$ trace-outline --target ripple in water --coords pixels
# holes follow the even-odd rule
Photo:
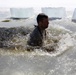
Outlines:
[[[0,53],[1,55],[11,55],[11,54],[14,54],[14,55],[29,55],[30,54],[30,55],[48,55],[48,56],[57,56],[57,55],[60,55],[63,54],[65,51],[69,50],[71,48],[75,45],[75,37],[76,37],[76,35],[72,33],[73,32],[67,29],[66,29],[63,27],[58,25],[51,26],[47,29],[48,33],[47,34],[48,34],[48,39],[44,41],[44,44],[43,47],[39,48],[40,47],[30,48],[30,47],[29,48],[30,48],[30,52],[27,50],[27,40],[28,40],[29,34],[31,32],[32,29],[29,29],[29,28],[19,27],[19,28],[11,28],[11,29],[9,28],[9,29],[4,29],[3,31],[4,31],[4,34],[8,33],[7,35],[4,35],[4,37],[0,37],[0,38],[4,38],[4,40],[1,40],[2,43],[3,43],[3,45],[6,46],[0,49]],[[7,38],[7,40],[4,37],[6,37]],[[9,34],[9,37],[8,37],[8,34]],[[10,36],[10,34],[12,35]],[[32,49],[34,50],[32,51]],[[51,50],[54,49],[54,50]],[[12,30],[12,32],[11,31]],[[7,32],[5,33],[5,32]],[[14,32],[16,32],[14,33]],[[10,38],[10,37],[12,37]],[[26,30],[27,29],[27,30]],[[2,33],[3,34],[3,33]],[[12,34],[11,33],[12,33]]]

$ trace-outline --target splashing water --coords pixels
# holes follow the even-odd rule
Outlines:
[[[59,24],[59,20],[58,22],[54,24],[55,23],[50,23],[48,30],[47,28],[48,34],[48,39],[44,41],[44,45],[43,48],[34,48],[34,50],[32,51],[27,51],[27,42],[29,34],[32,30],[32,29],[24,27],[10,28],[4,28],[2,33],[0,37],[1,38],[0,40],[1,45],[2,43],[2,48],[0,48],[0,75],[76,75],[76,67],[75,69],[76,65],[76,58],[75,60],[76,55],[75,51],[76,47],[75,48],[76,44],[76,33],[75,33],[69,29],[62,25],[65,22],[60,23],[60,26]],[[54,48],[54,51],[47,52],[46,49],[49,50],[52,48]]]

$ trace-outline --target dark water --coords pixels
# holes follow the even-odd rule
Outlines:
[[[29,21],[29,23],[24,21],[22,22],[25,22],[25,25],[23,26],[15,27],[11,28],[10,26],[10,28],[6,28],[7,26],[4,28],[5,27],[0,28],[0,43],[2,43],[2,48],[0,48],[0,75],[76,75],[76,46],[75,47],[76,43],[76,32],[74,31],[76,31],[75,27],[76,29],[75,23],[74,23],[69,20],[58,20],[50,22],[49,27],[48,29],[47,29],[49,33],[48,32],[48,37],[49,37],[45,42],[44,40],[45,44],[44,46],[48,48],[49,49],[51,45],[52,44],[56,44],[53,41],[56,39],[58,42],[56,48],[55,46],[55,51],[51,52],[47,52],[40,48],[35,48],[34,51],[28,52],[26,49],[26,42],[28,38],[30,31],[31,33],[32,28],[28,27],[29,28],[25,27],[26,24],[27,25],[32,25],[33,27],[33,21],[32,24]],[[11,22],[10,24],[16,24],[12,22]],[[2,21],[1,23],[3,23]],[[7,22],[6,24],[8,24]]]

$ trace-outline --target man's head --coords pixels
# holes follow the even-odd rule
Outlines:
[[[38,26],[42,29],[46,29],[47,28],[49,23],[48,18],[48,16],[43,13],[39,13],[41,14],[38,14],[37,19]]]

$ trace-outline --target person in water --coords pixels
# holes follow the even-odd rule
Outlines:
[[[41,14],[38,14],[36,20],[37,20],[37,24],[39,25],[35,26],[35,28],[30,35],[29,39],[27,43],[29,44],[27,45],[34,46],[43,46],[43,40],[46,39],[46,28],[48,28],[49,23],[48,16],[43,13],[39,13]]]

